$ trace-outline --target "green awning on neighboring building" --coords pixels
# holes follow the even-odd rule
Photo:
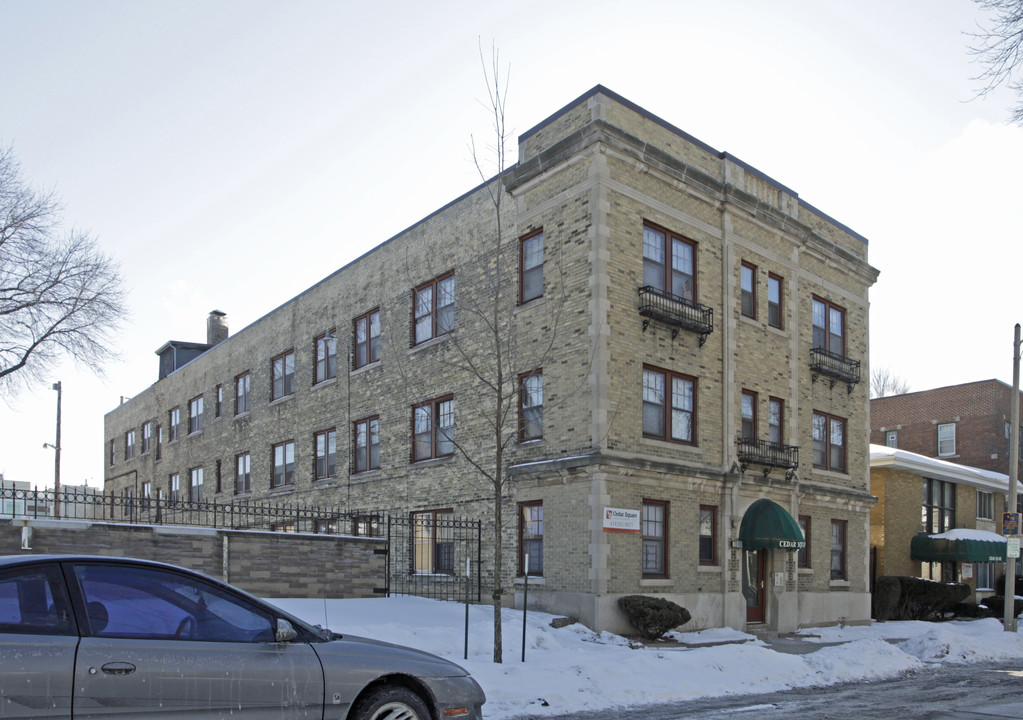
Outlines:
[[[739,536],[743,549],[777,549],[796,550],[805,548],[805,539],[797,522],[779,503],[763,498],[754,502],[745,512],[740,527]]]
[[[922,533],[913,537],[911,541],[911,559],[934,562],[1006,562],[1007,545],[1005,538],[995,533],[981,530],[955,529],[940,534],[930,535]]]

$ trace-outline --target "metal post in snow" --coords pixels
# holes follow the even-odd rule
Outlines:
[[[529,555],[525,553],[524,560],[524,577],[523,616],[522,645],[521,658],[521,662],[525,661],[527,625],[528,586],[529,568]]]

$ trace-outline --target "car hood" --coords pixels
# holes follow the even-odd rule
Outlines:
[[[350,665],[354,663],[371,672],[375,669],[382,672],[396,672],[407,673],[425,677],[451,677],[468,676],[468,672],[460,666],[436,655],[421,650],[363,637],[351,635],[342,635],[337,639],[312,645],[324,664],[325,668],[335,662]]]

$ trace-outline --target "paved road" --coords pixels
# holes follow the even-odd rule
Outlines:
[[[545,720],[619,720],[623,718],[642,718],[646,720],[737,720],[874,720],[968,720],[1023,719],[1023,658],[1017,663],[1006,663],[932,667],[891,680],[818,687],[759,695],[738,696],[640,707],[627,710],[582,713],[552,717]]]

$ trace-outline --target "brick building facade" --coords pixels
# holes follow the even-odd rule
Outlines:
[[[422,525],[408,559],[409,573],[456,573],[460,563],[431,519],[470,515],[494,524],[494,487],[485,479],[500,446],[507,480],[500,488],[503,585],[521,588],[528,553],[530,606],[578,617],[592,628],[628,631],[616,598],[637,593],[664,596],[686,606],[700,625],[777,628],[868,619],[868,396],[861,378],[868,356],[868,291],[878,274],[867,262],[867,242],[764,174],[598,86],[519,137],[519,161],[494,183],[469,192],[230,337],[209,335],[208,349],[179,367],[164,357],[187,342],[161,347],[161,380],[106,416],[106,489],[161,497],[280,498],[410,514]],[[487,386],[499,361],[510,424],[494,427],[496,393]],[[227,317],[216,312],[210,328],[223,333]],[[495,207],[489,190],[500,182],[502,203]]]

